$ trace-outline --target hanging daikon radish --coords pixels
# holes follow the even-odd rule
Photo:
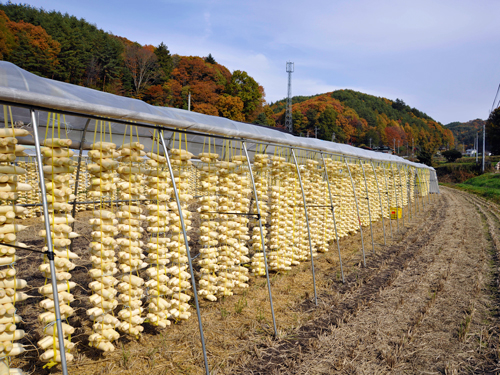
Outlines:
[[[287,238],[285,230],[286,214],[286,199],[285,195],[286,173],[287,166],[285,157],[275,156],[271,158],[272,162],[271,171],[271,187],[270,204],[271,224],[269,233],[268,246],[269,250],[268,255],[268,264],[270,269],[276,271],[286,271],[291,269],[291,256],[290,249],[287,245]]]
[[[170,250],[172,267],[166,271],[171,275],[168,283],[169,287],[173,292],[170,302],[171,304],[169,312],[172,319],[179,320],[187,320],[190,316],[188,300],[190,297],[183,293],[183,292],[191,288],[190,275],[187,264],[188,262],[187,251],[184,240],[180,218],[180,214],[182,214],[187,231],[191,230],[191,218],[192,214],[187,208],[188,204],[193,198],[188,192],[187,175],[188,169],[192,164],[190,160],[193,155],[188,150],[179,149],[172,149],[170,157],[181,206],[181,212],[179,213],[177,202],[174,201],[169,203],[170,213],[170,232],[169,236],[170,240],[168,246]]]
[[[256,154],[254,157],[254,162],[252,168],[254,177],[255,187],[257,192],[264,238],[265,242],[267,231],[264,225],[267,223],[267,219],[269,208],[267,203],[268,201],[268,183],[269,173],[268,169],[269,159],[268,155],[264,154]],[[252,258],[251,270],[254,275],[261,276],[266,275],[265,267],[263,249],[259,224],[259,220],[254,218],[249,223],[253,226],[251,239],[252,247],[254,254]],[[251,213],[257,213],[257,207],[254,199],[251,208]]]
[[[219,214],[219,224],[218,228],[219,250],[217,261],[218,267],[217,279],[218,297],[233,295],[233,291],[236,282],[233,268],[237,260],[235,245],[239,242],[234,238],[238,224],[234,219],[236,215],[230,214],[235,212],[235,195],[237,192],[237,187],[234,181],[236,164],[228,161],[219,161],[216,165],[219,169],[219,178],[218,182],[219,190],[219,204],[218,208]],[[228,149],[225,153],[229,153]]]
[[[19,369],[10,368],[11,358],[25,351],[24,346],[14,342],[23,338],[26,333],[22,330],[16,330],[16,324],[22,320],[16,313],[16,303],[31,297],[20,291],[27,286],[26,281],[18,278],[14,263],[17,257],[15,248],[8,246],[1,246],[3,244],[23,247],[27,246],[16,241],[18,232],[27,228],[26,226],[14,223],[16,217],[24,214],[26,208],[13,205],[11,201],[20,198],[20,194],[25,194],[33,188],[25,182],[26,169],[9,164],[16,160],[16,153],[21,153],[25,148],[16,145],[17,141],[16,137],[21,137],[30,134],[26,130],[10,128],[2,128],[0,132],[0,161],[9,163],[0,165],[0,199],[4,201],[0,208],[0,322],[1,329],[0,338],[0,374],[25,374]]]
[[[217,279],[216,273],[219,269],[217,262],[219,238],[218,227],[218,201],[217,196],[219,179],[216,165],[219,155],[214,153],[207,152],[198,155],[203,164],[200,169],[199,176],[199,185],[198,194],[202,196],[199,198],[200,206],[197,211],[200,213],[199,242],[202,248],[200,250],[200,259],[198,263],[200,267],[200,276],[198,294],[204,298],[211,301],[216,301],[218,292]]]
[[[44,141],[44,147],[42,152],[45,156],[43,169],[45,177],[46,195],[50,213],[50,217],[46,218],[42,216],[40,221],[49,220],[54,254],[55,275],[51,274],[48,258],[43,255],[43,263],[38,268],[46,278],[56,278],[59,293],[65,292],[65,296],[60,296],[59,305],[62,319],[66,319],[73,315],[74,311],[69,305],[73,298],[69,291],[77,284],[70,281],[71,276],[69,272],[76,266],[71,262],[78,257],[68,249],[72,239],[79,235],[73,232],[70,225],[75,220],[69,213],[73,206],[69,204],[75,197],[73,193],[71,175],[74,169],[68,155],[72,154],[68,147],[72,144],[70,139],[49,138]],[[56,318],[51,285],[48,283],[38,291],[47,299],[40,301],[40,306],[45,309],[45,313],[40,314],[39,320],[44,326],[55,323]],[[44,345],[38,344],[45,352],[39,356],[41,360],[50,362],[55,364],[61,361],[59,350],[53,347],[58,345],[57,336],[44,333],[46,335],[41,341]],[[39,234],[42,238],[48,235],[43,229]],[[68,352],[66,361],[71,361],[72,357]],[[73,346],[69,342],[64,346],[68,349]]]
[[[113,310],[119,305],[116,297],[117,291],[114,287],[118,284],[118,280],[113,276],[119,272],[116,266],[115,250],[118,244],[114,238],[118,231],[116,227],[118,223],[113,212],[104,209],[103,203],[93,207],[93,216],[90,220],[92,231],[92,241],[89,246],[92,264],[92,268],[89,273],[93,280],[88,286],[93,292],[89,299],[93,307],[86,312],[93,324],[93,332],[89,339],[89,345],[105,352],[112,351],[116,348],[111,342],[119,338],[119,334],[115,330],[121,322],[113,314]],[[95,179],[99,180],[99,184],[90,184],[89,189],[93,200],[112,200],[112,193],[116,188],[113,176],[113,172],[119,165],[111,159],[109,150],[115,149],[116,145],[109,142],[98,142],[91,145],[92,149],[89,153],[92,162],[87,169],[91,176],[91,181]]]
[[[145,319],[141,317],[143,310],[142,306],[143,288],[144,280],[138,276],[132,274],[148,266],[141,248],[145,245],[141,240],[144,231],[141,224],[146,218],[139,206],[139,200],[146,198],[140,194],[142,176],[140,175],[141,167],[135,163],[142,160],[140,156],[143,145],[137,142],[131,142],[121,146],[119,150],[120,154],[120,160],[125,164],[118,168],[120,181],[117,185],[120,190],[120,199],[129,201],[125,204],[121,205],[117,213],[119,231],[124,237],[117,240],[119,247],[118,259],[120,263],[119,267],[123,275],[117,289],[120,293],[118,298],[123,308],[117,315],[121,321],[119,329],[124,332],[137,337],[145,328],[141,326]],[[130,156],[138,156],[133,158]]]
[[[250,239],[248,226],[249,220],[247,215],[249,211],[250,197],[252,192],[247,159],[245,155],[236,155],[230,160],[237,165],[233,180],[234,184],[234,188],[236,195],[234,195],[235,202],[234,212],[240,214],[233,217],[233,221],[237,223],[234,238],[239,241],[233,245],[235,249],[235,264],[233,267],[233,272],[235,279],[234,293],[240,293],[244,291],[248,288],[249,272],[248,268],[243,266],[251,262],[248,256],[249,252],[247,245]]]
[[[147,161],[151,168],[145,172],[146,176],[146,197],[151,201],[147,208],[148,231],[151,235],[148,242],[147,246],[148,257],[146,261],[150,267],[146,270],[149,279],[145,284],[147,290],[148,312],[146,321],[154,325],[164,328],[170,324],[169,317],[169,309],[171,305],[168,296],[172,295],[172,290],[168,287],[167,265],[170,261],[171,256],[168,246],[170,239],[166,236],[169,229],[169,208],[168,206],[172,191],[168,175],[168,167],[166,163],[166,158],[154,152],[149,152]]]

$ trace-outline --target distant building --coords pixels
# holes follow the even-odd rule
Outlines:
[[[373,150],[374,151],[388,154],[392,154],[393,153],[391,148],[386,146],[381,146],[379,147],[374,147]]]
[[[466,151],[466,155],[470,157],[475,156],[477,154],[477,150],[475,149],[467,149]]]

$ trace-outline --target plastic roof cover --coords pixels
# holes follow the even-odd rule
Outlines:
[[[362,149],[347,145],[311,138],[297,137],[274,129],[243,123],[220,117],[206,115],[179,109],[153,106],[139,100],[115,95],[79,86],[40,77],[24,70],[9,62],[0,61],[0,101],[36,106],[45,109],[71,112],[86,115],[102,116],[111,122],[115,119],[124,121],[139,122],[173,128],[243,139],[252,143],[267,142],[287,146],[291,146],[377,161],[385,161],[406,164],[421,168],[434,169],[422,164],[414,163],[397,156]],[[71,130],[68,135],[73,141],[80,142],[82,131],[87,121],[85,118],[66,115],[65,120]],[[120,134],[124,134],[124,124],[113,123],[112,127],[114,143],[120,142]],[[13,117],[22,119],[26,123],[30,122],[28,110],[17,107]],[[40,133],[44,133],[48,114],[38,110]],[[202,146],[205,137],[196,135],[188,135],[188,142]],[[151,129],[139,128],[139,137],[151,139]],[[93,132],[93,125],[88,128]]]

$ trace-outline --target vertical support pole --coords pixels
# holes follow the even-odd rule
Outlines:
[[[383,168],[385,182],[387,199],[387,209],[390,214],[390,196],[388,186],[387,176],[386,173],[385,166],[382,162],[382,170]],[[392,219],[391,217],[390,219],[390,225],[391,235],[391,239],[394,240],[393,232]]]
[[[384,242],[384,246],[388,244],[386,242],[386,237],[385,224],[383,208],[380,191],[377,174],[373,164],[373,161],[370,162],[374,174],[377,187],[378,194],[379,198],[379,203],[381,212],[381,216],[383,228]]]
[[[272,296],[271,287],[269,276],[266,251],[265,248],[265,244],[263,228],[261,218],[259,202],[252,169],[245,141],[241,143],[246,157],[254,195],[259,223],[261,240],[262,247],[264,260],[268,291],[270,302],[271,311],[273,323],[274,333],[275,337],[277,337],[277,330],[274,311]]]
[[[314,292],[315,300],[315,305],[318,306],[317,297],[316,285],[315,274],[314,263],[312,245],[310,228],[308,215],[306,199],[302,181],[299,167],[295,153],[293,148],[291,148],[291,152],[295,163],[302,194],[307,227],[309,244],[310,250],[313,281]]]
[[[345,283],[344,275],[343,270],[341,255],[339,240],[336,223],[335,215],[332,196],[331,191],[328,174],[328,172],[325,161],[323,153],[321,152],[321,156],[325,172],[325,176],[329,193],[330,203],[332,214],[334,226],[335,235],[338,251],[340,265],[342,280],[343,283]]]
[[[350,178],[352,186],[355,202],[357,213],[357,215],[359,226],[361,237],[362,250],[363,258],[363,263],[366,268],[365,252],[363,236],[363,232],[361,223],[360,218],[359,209],[355,187],[352,176],[350,168],[346,158],[343,156]]]
[[[398,163],[396,166],[398,172],[399,180],[400,191],[401,199],[402,217],[403,229],[405,229],[405,218],[404,199],[403,188],[401,174],[400,170],[400,166]]]
[[[398,200],[397,187],[396,182],[395,175],[392,163],[390,164],[391,168],[391,171],[393,179],[393,183],[396,201],[396,213],[397,229],[397,233],[399,233],[399,204]]]
[[[62,371],[63,375],[68,375],[64,343],[64,336],[62,326],[56,276],[56,271],[54,263],[54,256],[50,222],[50,217],[47,200],[43,168],[37,122],[36,121],[35,111],[32,109],[30,110],[33,129],[34,139],[36,154],[36,159],[38,166],[39,182],[42,201],[45,228],[46,232],[47,249],[47,257],[49,261],[51,280],[56,320],[57,333],[61,360]]]
[[[409,213],[409,221],[411,221],[412,217],[411,197],[410,180],[410,168],[409,166],[405,166],[404,169],[406,177],[406,184],[408,201]]]
[[[423,195],[423,178],[422,171],[419,167],[418,173],[419,181],[419,194],[421,199],[422,207],[423,212],[425,212],[425,198]]]
[[[195,278],[189,246],[183,214],[178,192],[176,186],[174,173],[171,164],[162,130],[160,140],[161,138],[162,145],[167,163],[174,193],[178,209],[181,225],[183,235],[188,259],[190,272],[191,276],[191,282],[193,290],[194,298],[198,319],[200,335],[205,366],[206,374],[207,375],[210,373],[209,368],[206,349],[199,304],[197,291]]]
[[[76,215],[76,204],[78,197],[77,195],[79,186],[79,179],[81,167],[81,162],[83,150],[83,145],[85,138],[87,130],[91,120],[89,119],[88,119],[84,127],[81,138],[79,152],[77,168],[75,180],[75,187],[74,192],[75,198],[73,202],[72,215],[74,219]],[[74,231],[76,221],[74,221],[71,226],[72,226],[72,230]],[[74,242],[72,241],[70,245],[70,251],[72,251]]]
[[[375,254],[374,243],[373,231],[372,226],[371,211],[370,204],[370,200],[368,192],[368,188],[367,183],[366,176],[363,163],[360,159],[360,163],[362,170],[363,174],[365,183],[365,187],[367,196],[366,197],[367,201],[368,209],[370,224],[371,239],[372,245],[372,250],[373,254]]]

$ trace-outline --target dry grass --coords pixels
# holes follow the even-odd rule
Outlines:
[[[68,322],[77,329],[71,340],[77,343],[75,361],[69,365],[70,373],[89,374],[134,374],[139,371],[149,374],[177,373],[182,374],[199,374],[204,372],[204,367],[195,309],[190,320],[172,325],[164,330],[145,324],[145,332],[139,340],[126,336],[120,338],[113,353],[105,354],[88,346],[87,338],[91,331],[91,323],[84,312],[89,308],[87,284],[91,281],[86,273],[90,263],[86,249],[89,242],[90,228],[87,223],[92,212],[79,212],[75,232],[82,234],[75,242],[73,250],[81,256],[72,278],[79,286],[73,290],[76,300],[72,305],[77,312]],[[238,368],[260,356],[261,348],[274,346],[279,341],[274,338],[269,300],[265,278],[251,278],[249,289],[243,295],[236,295],[216,302],[200,301],[203,325],[211,370],[214,374],[233,374]],[[279,340],[292,341],[302,327],[320,317],[323,311],[331,308],[332,299],[342,287],[336,244],[329,253],[319,255],[315,260],[317,288],[319,297],[319,309],[312,302],[314,297],[310,262],[304,263],[285,274],[271,274],[271,283]],[[46,282],[37,270],[41,260],[39,255],[30,254],[18,262],[19,275],[28,281],[30,287],[29,294],[35,297],[16,305],[24,321],[19,328],[27,331],[27,337],[21,341],[26,345],[35,344],[40,339],[42,327],[35,321],[42,309],[37,306],[41,298],[36,289]],[[359,288],[357,281],[360,274],[366,273],[367,269],[362,269],[361,243],[359,234],[340,240],[345,275],[349,285]],[[36,374],[58,373],[58,369],[42,370],[43,364],[37,360],[39,352],[32,345],[26,354],[17,358],[14,364],[28,371],[35,369]],[[369,227],[364,229],[367,260],[383,263],[385,248],[377,244],[383,244],[382,228],[380,221],[374,227],[377,256],[372,255]],[[30,230],[20,233],[20,240],[34,247],[42,247],[42,239],[34,235],[44,227],[39,219],[29,219],[26,224],[31,225]],[[386,219],[387,239],[390,239],[389,223]],[[192,256],[198,251],[193,245]],[[192,235],[191,242],[195,245],[196,239]]]

